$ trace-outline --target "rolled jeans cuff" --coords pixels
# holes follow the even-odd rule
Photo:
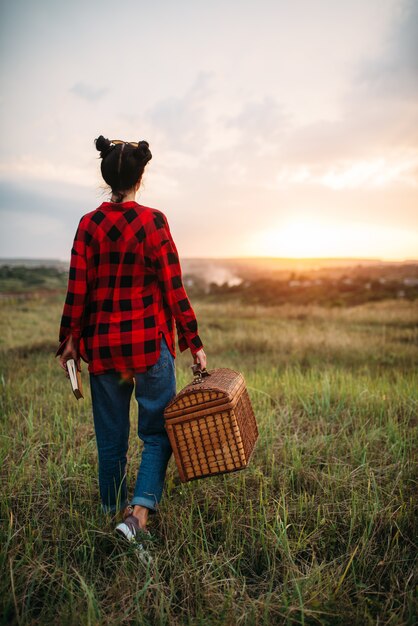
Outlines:
[[[135,496],[130,500],[130,505],[133,506],[137,505],[146,507],[146,508],[150,509],[150,513],[157,513],[158,509],[159,509],[159,505],[155,496],[154,495],[154,499],[149,498],[141,496]]]

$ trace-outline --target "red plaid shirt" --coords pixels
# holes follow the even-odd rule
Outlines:
[[[175,357],[174,320],[177,328],[179,348],[181,352],[189,348],[194,355],[202,346],[195,315],[183,285],[181,269],[177,250],[171,235],[166,216],[161,211],[129,201],[118,204],[107,202],[81,218],[75,237],[72,250],[67,293],[59,333],[60,345],[56,355],[61,353],[70,334],[79,344],[80,355],[88,364],[88,371],[96,375],[107,371],[136,372],[145,371],[158,361],[160,350],[160,332],[164,335],[171,353]]]

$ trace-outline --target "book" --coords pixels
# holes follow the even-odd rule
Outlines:
[[[76,363],[74,359],[70,359],[66,361],[66,364],[69,375],[72,390],[77,400],[84,397],[83,394],[81,376],[81,372],[77,368]]]

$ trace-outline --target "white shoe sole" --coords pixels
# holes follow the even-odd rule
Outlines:
[[[128,525],[123,522],[117,525],[115,529],[116,532],[123,534],[128,541],[134,541],[135,539],[135,535],[131,530]]]
[[[136,548],[138,551],[141,560],[145,563],[150,563],[153,559],[149,552],[144,548],[143,544],[137,541],[135,534],[131,530],[128,525],[122,522],[116,526],[115,531],[117,534],[122,535],[130,542],[134,543]]]

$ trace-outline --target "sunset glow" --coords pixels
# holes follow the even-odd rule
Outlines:
[[[0,147],[0,213],[6,227],[0,235],[0,257],[69,258],[74,233],[81,216],[110,198],[100,174],[100,162],[93,140],[101,134],[131,141],[148,140],[153,157],[146,167],[137,202],[165,212],[182,258],[229,258],[246,256],[311,257],[355,257],[397,260],[418,259],[418,83],[417,79],[418,3],[413,0],[360,0],[345,2],[299,0],[293,3],[264,0],[257,2],[185,2],[180,11],[176,2],[144,3],[126,0],[122,9],[114,2],[31,2],[24,0],[5,5],[1,24],[3,51],[0,60],[6,86],[2,100],[2,141]],[[137,37],[125,37],[123,46],[97,45],[97,33],[122,32],[126,23],[140,24],[140,46]],[[142,51],[152,51],[152,63],[143,62]]]
[[[258,256],[297,258],[331,257],[336,258],[356,257],[361,258],[381,258],[385,260],[391,260],[413,258],[418,256],[418,234],[413,232],[407,232],[394,229],[387,229],[372,224],[352,223],[331,224],[302,218],[295,221],[289,221],[281,227],[262,231],[255,234],[251,242],[251,255]],[[382,249],[386,252],[382,258]]]

